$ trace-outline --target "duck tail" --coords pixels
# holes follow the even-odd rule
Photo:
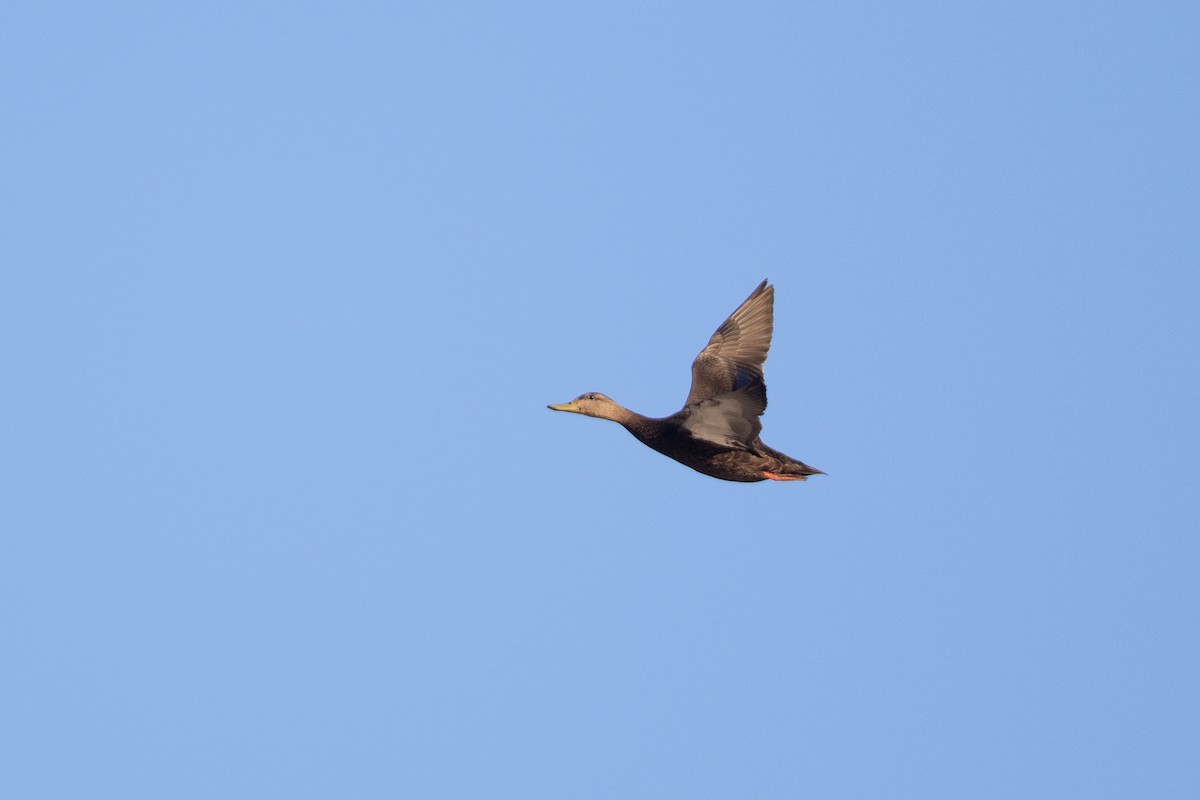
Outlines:
[[[778,463],[769,470],[777,480],[806,480],[810,475],[826,474],[825,472],[764,445],[762,449]]]
[[[785,476],[789,479],[798,480],[806,480],[809,476],[826,474],[825,472],[794,459],[788,459],[775,473],[781,476]]]
[[[818,475],[823,475],[827,474],[824,471],[797,461],[796,466],[805,476]]]

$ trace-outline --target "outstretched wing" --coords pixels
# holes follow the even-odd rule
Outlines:
[[[692,383],[685,407],[757,385],[763,387],[763,391],[740,395],[735,406],[756,419],[766,408],[766,397],[762,366],[767,356],[773,332],[773,288],[765,279],[716,331],[692,364]]]

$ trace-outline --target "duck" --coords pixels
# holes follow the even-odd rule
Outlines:
[[[702,474],[722,480],[738,482],[781,481],[805,481],[809,476],[826,473],[762,443],[760,418],[768,405],[763,369],[773,335],[774,287],[764,279],[719,327],[693,361],[691,389],[681,410],[662,418],[648,417],[628,409],[600,392],[587,392],[568,402],[548,405],[551,410],[610,420],[621,425],[642,444]]]

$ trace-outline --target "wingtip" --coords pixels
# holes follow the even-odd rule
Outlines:
[[[768,292],[773,293],[774,286],[769,283],[769,279],[763,279],[747,297],[742,305]]]

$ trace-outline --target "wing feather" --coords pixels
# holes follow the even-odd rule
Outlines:
[[[692,436],[723,447],[743,450],[751,448],[761,432],[762,425],[759,417],[765,404],[765,388],[760,382],[686,407],[681,413],[683,418],[681,424]]]
[[[773,329],[773,302],[774,288],[765,279],[730,316],[718,328],[692,364],[692,384],[685,406],[711,399],[757,384],[763,385],[762,405],[754,416],[760,415],[766,406],[765,386],[762,368],[770,346]]]

